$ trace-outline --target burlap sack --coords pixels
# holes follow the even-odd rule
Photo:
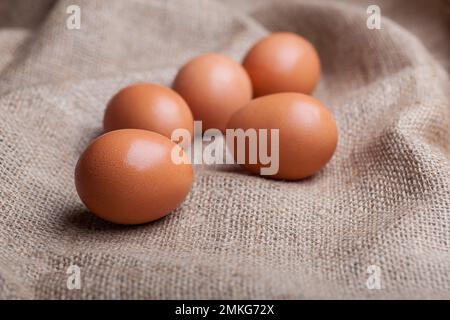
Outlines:
[[[388,1],[381,3],[381,30],[367,28],[367,6],[375,2],[307,1],[215,1],[99,0],[95,1],[3,0],[0,4],[0,298],[289,298],[450,298],[450,121],[448,69],[449,55],[448,3],[444,1]],[[323,64],[323,77],[315,94],[334,112],[341,133],[337,152],[327,167],[312,178],[297,182],[274,181],[249,175],[235,166],[197,166],[194,188],[181,208],[158,222],[135,227],[114,226],[94,217],[83,207],[74,189],[73,172],[78,156],[93,137],[100,134],[104,105],[115,90],[140,79],[169,85],[179,66],[198,53],[218,51],[240,60],[253,42],[270,31],[296,31],[316,44]],[[81,30],[68,30],[66,8],[75,2],[81,7]],[[67,289],[68,267],[73,264],[80,266],[81,289]],[[373,275],[380,279],[381,289],[374,289]]]

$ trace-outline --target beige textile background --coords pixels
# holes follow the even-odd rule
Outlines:
[[[42,0],[4,0],[0,2],[0,298],[206,298],[266,298],[287,299],[322,298],[450,298],[450,197],[449,8],[448,1],[378,1],[382,15],[382,30],[368,30],[366,7],[375,1],[230,1],[84,0],[64,1]],[[75,192],[72,173],[78,156],[91,139],[100,133],[104,105],[116,90],[135,81],[151,81],[169,85],[181,63],[202,52],[218,51],[240,60],[253,42],[270,31],[295,31],[315,43],[323,63],[323,78],[314,95],[323,100],[336,117],[341,136],[337,151],[329,165],[313,178],[297,182],[272,181],[247,174],[234,166],[196,166],[194,188],[181,208],[158,222],[134,227],[120,227],[99,220],[84,209]],[[66,29],[66,7],[73,3],[81,6],[81,30]],[[81,266],[81,290],[67,290],[67,268],[72,264]],[[367,290],[368,265],[380,266],[382,290]]]

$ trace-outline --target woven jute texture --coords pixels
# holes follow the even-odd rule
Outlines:
[[[84,0],[70,1],[32,0],[2,0],[0,4],[0,298],[50,299],[97,298],[177,299],[182,298],[274,298],[278,299],[343,298],[450,298],[450,196],[449,13],[448,1],[230,1]],[[256,40],[272,31],[293,31],[309,39],[318,48],[324,73],[315,94],[335,114],[340,134],[336,155],[322,171],[312,178],[295,182],[274,181],[247,174],[235,165],[196,165],[193,190],[180,208],[157,222],[134,227],[120,227],[100,220],[87,211],[76,194],[72,173],[78,157],[90,140],[101,133],[101,123],[106,102],[120,88],[138,80],[170,85],[177,69],[190,58],[204,52],[222,52],[239,61]],[[81,30],[69,30],[66,25],[68,5],[81,6]],[[376,3],[381,10],[381,29],[368,29],[366,6]],[[72,263],[80,267],[81,290],[67,289],[67,269]],[[367,288],[369,270],[380,270],[381,290]]]

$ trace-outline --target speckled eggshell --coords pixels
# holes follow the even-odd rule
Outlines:
[[[252,88],[250,79],[243,67],[238,63],[231,59],[221,54],[206,54],[197,57],[185,64],[179,71],[173,83],[173,88],[185,99],[192,111],[195,120],[201,120],[203,129],[217,128],[223,132],[231,115],[250,101],[252,97]]]
[[[320,170],[332,157],[337,145],[338,135],[336,123],[331,113],[319,100],[307,95],[296,93],[280,93],[254,99],[249,104],[242,108],[233,115],[228,124],[227,129],[241,129],[246,130],[250,128],[259,129],[279,129],[279,171],[274,175],[267,175],[268,178],[296,180],[308,177]],[[253,173],[260,174],[260,169],[263,165],[259,161],[253,164],[249,163],[249,147],[247,142],[245,146],[246,161],[242,166]],[[236,156],[237,147],[230,151]],[[269,140],[269,151],[273,142]],[[235,147],[238,141],[235,139]]]
[[[188,130],[193,136],[193,116],[186,102],[176,92],[169,88],[160,85],[148,83],[137,83],[124,88],[112,97],[107,106],[104,116],[103,124],[105,132],[114,130],[130,128],[139,129],[143,129],[156,132],[170,138],[172,133],[175,129],[182,128]]]
[[[243,64],[251,79],[255,97],[276,93],[287,92],[295,92],[307,94],[312,93],[318,82],[320,77],[320,60],[317,51],[311,43],[302,37],[296,34],[287,32],[278,32],[270,35],[257,42],[249,51],[244,59]]]
[[[119,224],[139,224],[149,222],[160,218],[168,214],[181,204],[191,189],[193,178],[192,164],[175,164],[171,159],[172,148],[178,148],[177,152],[183,153],[179,146],[160,134],[144,130],[132,129],[122,129],[107,133],[94,140],[81,155],[75,168],[75,183],[77,191],[81,199],[88,209],[96,215],[108,221]]]

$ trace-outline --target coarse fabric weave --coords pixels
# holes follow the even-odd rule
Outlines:
[[[35,0],[2,0],[0,4],[0,298],[51,299],[97,298],[126,299],[213,299],[432,298],[450,299],[450,206],[449,1],[231,1],[83,0],[71,1]],[[119,89],[138,80],[170,85],[179,67],[193,56],[207,52],[220,52],[240,61],[255,41],[273,31],[293,31],[309,39],[317,47],[322,63],[322,79],[314,94],[335,114],[340,134],[337,150],[331,162],[314,177],[295,182],[276,181],[251,175],[232,165],[196,165],[193,190],[180,208],[158,222],[132,227],[117,226],[98,219],[86,210],[76,194],[73,175],[77,158],[91,140],[101,133],[103,112],[108,99]],[[74,4],[81,7],[81,29],[67,29],[67,6]],[[67,289],[68,267],[73,264],[80,266],[81,290]],[[369,4],[377,4],[381,10],[381,30],[367,28]],[[369,270],[380,270],[381,289],[368,289]]]

